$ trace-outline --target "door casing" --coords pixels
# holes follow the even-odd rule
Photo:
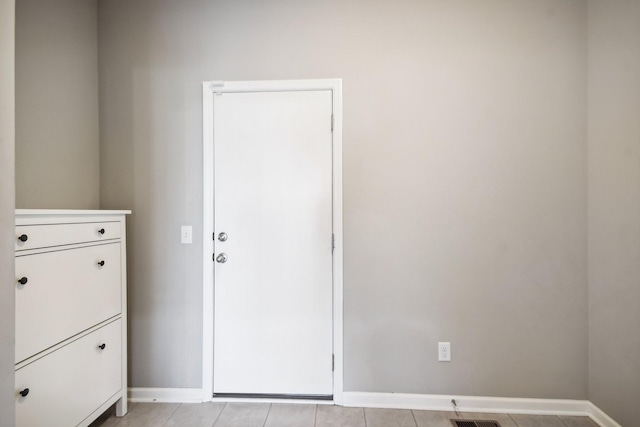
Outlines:
[[[214,282],[214,266],[213,262],[214,244],[213,238],[214,228],[213,220],[214,216],[214,139],[213,98],[216,93],[331,90],[333,102],[333,126],[332,215],[335,244],[333,255],[333,344],[335,361],[333,375],[333,403],[339,405],[343,404],[343,230],[342,207],[342,79],[321,79],[317,80],[252,81],[207,81],[202,83],[203,93],[203,326],[202,401],[213,401],[213,372]]]

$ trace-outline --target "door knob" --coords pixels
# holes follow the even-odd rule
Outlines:
[[[227,254],[223,253],[221,253],[216,257],[216,261],[219,263],[223,263],[227,262],[228,258]]]
[[[228,239],[228,235],[224,232],[220,232],[218,236],[218,240],[222,242],[226,241]]]

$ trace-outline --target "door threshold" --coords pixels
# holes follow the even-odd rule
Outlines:
[[[214,401],[256,402],[273,403],[310,403],[330,405],[333,404],[333,395],[315,395],[293,394],[262,394],[228,393],[214,393],[212,397]]]

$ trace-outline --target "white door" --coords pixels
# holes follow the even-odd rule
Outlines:
[[[333,388],[332,359],[333,348],[332,329],[332,92],[328,90],[301,91],[224,93],[214,95],[214,192],[215,229],[214,360],[213,390],[215,394],[244,394],[330,396]]]

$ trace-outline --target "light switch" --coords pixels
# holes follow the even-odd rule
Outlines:
[[[191,244],[192,242],[192,226],[181,226],[181,243],[184,244]]]

